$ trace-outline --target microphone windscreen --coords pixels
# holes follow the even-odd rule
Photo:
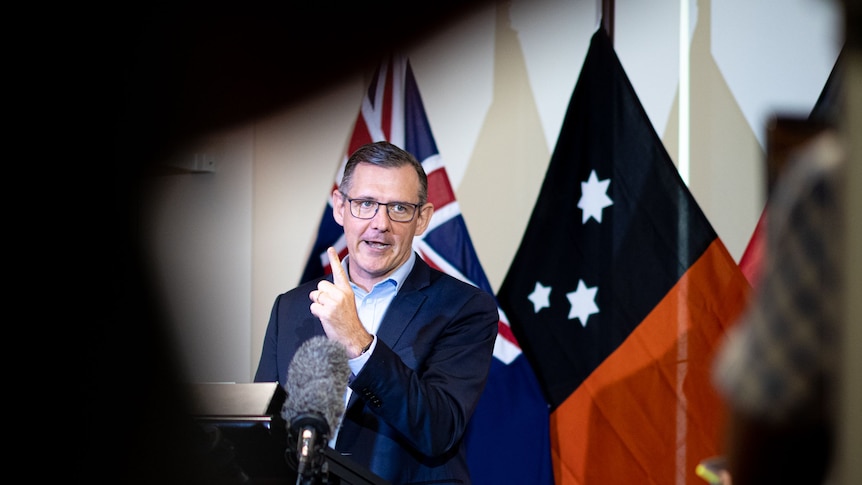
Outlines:
[[[343,345],[324,336],[315,336],[303,343],[296,352],[288,368],[285,390],[287,395],[282,408],[282,416],[288,424],[299,414],[316,413],[322,415],[330,429],[330,436],[334,433],[340,423],[344,410],[344,397],[351,371],[348,364],[348,356]]]

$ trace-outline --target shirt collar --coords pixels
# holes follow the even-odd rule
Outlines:
[[[412,251],[407,261],[399,267],[386,279],[381,281],[373,286],[376,287],[386,284],[395,284],[395,292],[399,291],[407,277],[410,273],[415,265],[416,257],[415,251]],[[344,269],[345,273],[349,275],[348,266],[349,254],[341,262],[342,266]],[[355,292],[358,287],[351,280],[351,285],[354,289]]]
[[[396,288],[396,292],[399,291],[407,277],[415,266],[416,254],[413,250],[411,253],[407,261],[398,268],[390,277],[387,281],[391,281],[395,283]]]

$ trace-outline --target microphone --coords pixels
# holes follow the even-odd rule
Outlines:
[[[297,483],[318,478],[324,459],[323,452],[333,432],[339,427],[344,411],[344,396],[350,374],[346,349],[339,343],[331,340],[324,336],[315,336],[300,345],[289,366],[285,389],[287,395],[283,404],[281,414],[287,424],[288,440],[298,474]]]

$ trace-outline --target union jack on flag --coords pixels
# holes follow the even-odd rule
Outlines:
[[[409,61],[402,55],[394,55],[380,63],[361,105],[347,149],[336,174],[332,189],[338,188],[349,155],[364,144],[385,140],[409,152],[421,161],[428,178],[428,200],[436,207],[429,227],[422,236],[414,238],[414,249],[430,266],[494,294],[477,256],[432,133]],[[465,439],[473,483],[551,483],[548,410],[536,380],[511,330],[506,316],[498,307],[500,318],[489,379]],[[326,250],[332,245],[343,259],[347,251],[342,229],[332,217],[331,200],[327,199],[316,240],[302,277],[303,282],[332,272]],[[528,443],[522,438],[531,433]]]

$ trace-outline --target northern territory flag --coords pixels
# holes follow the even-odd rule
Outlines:
[[[362,102],[347,149],[335,178],[333,188],[338,188],[348,156],[363,144],[386,140],[413,154],[422,163],[428,178],[428,201],[434,204],[435,211],[428,229],[422,236],[414,239],[414,250],[431,266],[493,294],[490,284],[477,256],[430,127],[414,75],[406,56],[394,55],[383,61],[377,70]],[[501,311],[497,338],[487,384],[464,438],[473,485],[508,483],[517,484],[544,485],[552,483],[549,428],[549,410],[540,390],[538,382],[512,333],[505,315]],[[301,281],[332,272],[325,249],[334,246],[342,259],[347,254],[342,229],[333,219],[329,193],[316,240]]]
[[[747,304],[750,286],[689,192],[651,124],[603,29],[594,34],[577,82],[539,196],[520,245],[497,296],[522,349],[532,365],[551,408],[551,446],[556,484],[701,484],[694,471],[699,460],[722,453],[725,410],[711,383],[711,366],[717,344]]]

